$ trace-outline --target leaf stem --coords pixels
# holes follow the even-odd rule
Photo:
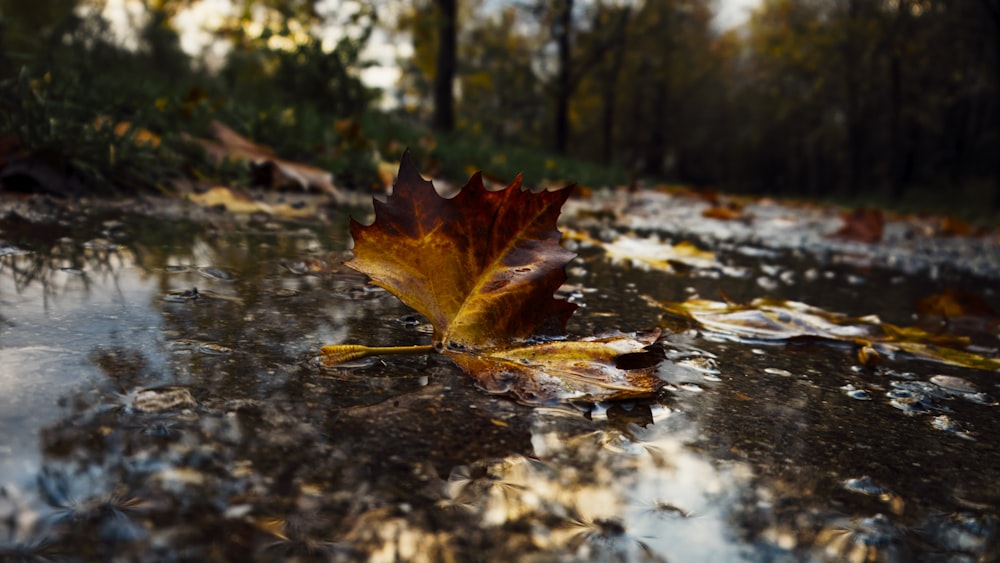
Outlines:
[[[325,365],[329,366],[376,355],[426,354],[434,351],[433,345],[398,346],[386,347],[371,347],[362,345],[346,344],[330,345],[322,347],[323,361]]]

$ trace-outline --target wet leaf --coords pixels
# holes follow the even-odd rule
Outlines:
[[[725,269],[724,265],[717,261],[713,252],[702,250],[692,243],[684,241],[672,245],[661,241],[656,237],[641,237],[625,234],[617,236],[610,242],[603,242],[582,232],[573,232],[568,235],[575,240],[601,248],[611,260],[631,263],[660,271],[674,272],[673,264],[680,264],[694,268],[709,269]]]
[[[284,203],[271,204],[253,199],[226,187],[217,186],[209,189],[202,193],[195,193],[188,196],[189,201],[205,207],[223,207],[230,212],[242,214],[264,213],[270,215],[284,217],[302,217],[315,216],[316,212],[315,206],[297,206]]]
[[[484,389],[493,393],[511,393],[526,403],[544,403],[559,399],[594,400],[612,398],[648,397],[662,382],[654,373],[662,355],[657,358],[655,352],[648,352],[653,361],[636,367],[619,365],[618,358],[640,354],[659,337],[659,331],[631,335],[620,334],[587,338],[575,341],[559,341],[508,348],[500,348],[472,353],[445,349],[446,354],[467,373],[472,374]]]
[[[825,311],[799,302],[765,298],[758,298],[745,305],[701,299],[693,299],[678,303],[654,303],[664,308],[672,315],[693,321],[703,329],[740,339],[765,341],[782,340],[804,336],[825,337],[838,340],[852,340],[858,338],[870,338],[872,325],[864,322],[852,324],[847,316]]]
[[[947,289],[940,293],[930,295],[918,301],[917,306],[917,313],[922,316],[940,317],[946,320],[958,317],[970,317],[997,318],[997,314],[986,302],[983,298],[971,292]]]
[[[737,205],[718,205],[705,209],[702,213],[702,217],[726,221],[730,221],[744,218],[742,207]]]
[[[857,209],[852,212],[842,214],[843,225],[839,230],[830,235],[830,237],[868,243],[877,243],[882,240],[885,220],[882,211],[877,209]]]
[[[966,237],[975,236],[980,236],[983,231],[958,218],[953,215],[948,215],[939,219],[937,231],[942,236]]]
[[[391,355],[420,354],[432,352],[433,346],[410,346],[388,347],[372,347],[361,345],[338,345],[336,346],[329,346],[324,348],[324,359],[327,364],[339,364],[356,360],[373,355]]]
[[[408,154],[404,153],[394,190],[383,202],[375,201],[375,222],[367,226],[351,221],[355,257],[345,265],[361,272],[431,321],[435,350],[447,356],[489,392],[512,394],[524,402],[536,404],[568,399],[600,400],[651,395],[662,383],[653,373],[660,359],[644,362],[634,359],[658,339],[659,331],[632,335],[616,334],[577,340],[532,341],[528,339],[561,334],[576,306],[553,295],[566,279],[565,266],[575,255],[562,247],[556,221],[570,190],[532,192],[521,189],[520,176],[504,190],[486,190],[478,172],[453,198],[443,198],[417,171]],[[427,352],[429,347],[379,348],[345,344],[322,348],[327,365],[372,354]],[[630,355],[629,361],[619,365],[615,359]]]
[[[810,306],[804,303],[765,298],[758,298],[747,304],[734,304],[701,299],[694,299],[678,303],[656,303],[676,319],[682,319],[716,335],[736,340],[781,342],[797,338],[809,338],[854,343],[860,346],[859,359],[865,364],[868,357],[875,363],[872,353],[884,355],[902,352],[914,357],[934,362],[986,370],[1000,370],[1000,359],[985,357],[965,350],[969,343],[968,338],[947,334],[932,334],[918,327],[903,327],[881,322],[875,315],[856,318]]]
[[[384,203],[375,200],[375,222],[367,227],[353,220],[350,229],[355,242],[353,259],[345,265],[370,276],[373,282],[389,291],[429,320],[435,329],[434,341],[476,348],[507,343],[536,334],[560,334],[576,306],[552,295],[566,279],[564,265],[575,256],[562,247],[555,223],[569,190],[533,194],[520,188],[520,176],[504,190],[486,191],[479,174],[473,176],[456,197],[447,200],[438,195],[430,182],[421,178],[408,155],[404,155],[394,190]]]

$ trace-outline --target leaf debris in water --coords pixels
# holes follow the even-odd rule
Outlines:
[[[885,356],[901,353],[920,359],[938,363],[992,371],[1000,371],[1000,359],[982,356],[968,350],[969,338],[947,334],[931,334],[918,327],[902,327],[882,322],[874,315],[854,318],[799,302],[758,297],[745,305],[701,299],[692,299],[682,302],[660,302],[647,300],[667,311],[668,323],[694,325],[702,331],[727,339],[750,342],[785,342],[795,339],[809,338],[837,342],[848,342],[860,347],[859,361],[866,365],[877,363]]]

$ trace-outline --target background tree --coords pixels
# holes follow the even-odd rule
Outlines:
[[[438,22],[436,69],[434,80],[434,111],[432,124],[435,129],[442,132],[450,132],[454,127],[454,78],[456,71],[457,11],[457,0],[434,0]]]
[[[92,123],[96,115],[124,116],[160,134],[179,126],[198,134],[198,124],[219,117],[291,158],[325,160],[352,184],[348,153],[370,162],[376,151],[365,135],[382,138],[378,148],[391,157],[403,142],[435,148],[434,132],[451,155],[450,172],[465,166],[503,165],[507,153],[530,156],[545,166],[544,174],[577,175],[583,166],[599,163],[619,182],[632,178],[751,192],[850,198],[890,197],[900,201],[991,200],[1000,208],[1000,25],[999,0],[762,0],[744,27],[723,32],[714,25],[714,0],[345,0],[335,6],[314,0],[238,0],[236,14],[216,35],[231,47],[220,69],[183,53],[173,19],[201,0],[146,0],[132,46],[110,36],[107,23],[92,17],[103,5],[100,0],[80,0],[83,4],[50,0],[27,3],[0,0],[0,76],[6,128],[22,127],[28,112],[11,110],[41,99],[37,123]],[[360,82],[365,47],[377,23],[375,6],[402,15],[380,30],[390,42],[413,42],[412,56],[403,60],[402,106],[389,117],[372,112],[373,94]],[[25,124],[38,143],[73,152],[75,144]],[[68,119],[48,119],[55,110]]]
[[[535,46],[518,32],[519,26],[523,25],[523,14],[510,6],[495,14],[480,14],[465,25],[459,48],[461,54],[458,75],[459,89],[462,95],[458,103],[461,128],[466,132],[483,136],[500,145],[511,143],[537,143],[542,136],[546,113],[542,89],[534,68]]]

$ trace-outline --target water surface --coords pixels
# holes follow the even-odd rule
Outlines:
[[[992,274],[978,240],[967,243],[978,262],[963,262],[955,241],[940,242],[944,256],[824,242],[799,225],[804,250],[765,240],[740,224],[705,227],[702,221],[681,218],[676,200],[656,223],[593,222],[570,208],[565,222],[596,236],[639,228],[639,235],[690,240],[715,253],[723,268],[680,268],[673,274],[606,259],[598,248],[580,247],[566,292],[582,306],[567,329],[578,336],[604,329],[665,328],[664,390],[654,399],[594,405],[565,404],[534,408],[484,393],[443,357],[390,358],[329,369],[315,360],[323,344],[410,345],[430,342],[429,326],[394,298],[340,265],[348,255],[347,210],[329,210],[327,220],[297,222],[209,213],[148,214],[120,208],[37,214],[11,211],[0,223],[0,555],[30,560],[245,561],[500,561],[985,561],[997,558],[1000,455],[996,373],[895,357],[869,369],[859,364],[852,346],[812,342],[770,343],[731,341],[668,322],[654,302],[698,296],[746,301],[758,296],[793,299],[853,315],[875,314],[894,323],[913,322],[913,301],[948,286],[977,291],[996,308]],[[978,342],[996,347],[996,327],[977,332]]]

